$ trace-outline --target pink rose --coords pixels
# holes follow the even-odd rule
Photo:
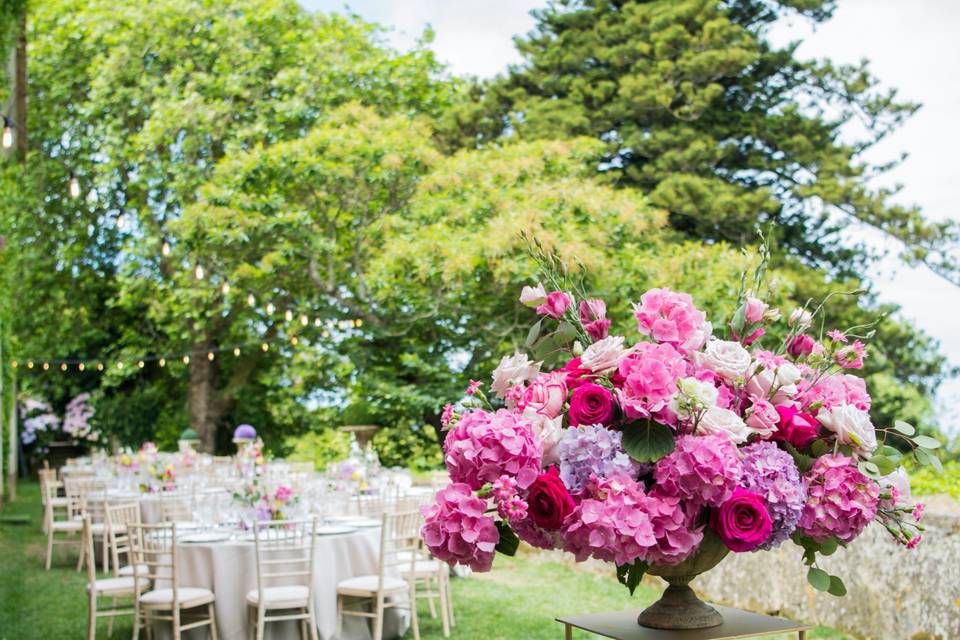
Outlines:
[[[734,552],[745,552],[753,550],[769,539],[772,533],[772,522],[763,499],[759,494],[737,487],[729,499],[711,513],[711,527],[719,536],[725,545]]]
[[[567,396],[567,388],[564,374],[559,372],[542,373],[530,383],[517,404],[517,412],[524,413],[530,411],[550,419],[557,417],[561,412]]]
[[[744,315],[745,321],[749,324],[753,324],[761,322],[763,319],[764,313],[768,310],[768,305],[762,301],[754,297],[747,297],[745,304]]]
[[[536,307],[536,313],[557,319],[561,318],[571,304],[571,299],[569,295],[560,291],[553,291],[548,294],[544,303]]]
[[[570,406],[568,414],[571,426],[588,425],[609,425],[613,418],[614,406],[612,395],[608,389],[596,384],[588,383],[576,388],[571,395]]]
[[[816,342],[812,337],[806,334],[799,334],[791,338],[788,344],[788,353],[795,358],[804,358],[808,356],[813,352]]]
[[[531,484],[527,498],[529,516],[539,528],[550,530],[559,530],[564,521],[574,510],[575,504],[566,487],[563,483],[556,467],[550,467],[546,472],[542,474]]]
[[[766,400],[762,398],[753,397],[752,400],[752,406],[747,411],[746,425],[763,438],[769,437],[776,432],[780,422],[780,415],[776,407]]]
[[[818,423],[814,417],[809,414],[801,412],[797,407],[790,405],[778,405],[776,409],[780,418],[778,429],[773,436],[773,440],[786,441],[796,448],[801,449],[817,438]]]

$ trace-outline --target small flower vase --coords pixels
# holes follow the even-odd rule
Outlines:
[[[711,530],[707,529],[700,547],[696,553],[677,565],[669,566],[652,566],[647,569],[647,573],[661,577],[669,584],[660,599],[639,614],[638,622],[641,626],[667,630],[681,630],[707,628],[720,625],[723,621],[721,614],[715,609],[699,599],[689,585],[696,576],[713,568],[727,555],[728,550]]]

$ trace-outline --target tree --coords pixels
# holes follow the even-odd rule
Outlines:
[[[235,363],[206,357],[242,331],[233,329],[237,314],[221,314],[222,300],[189,274],[199,261],[214,280],[231,275],[203,248],[177,236],[179,220],[226,155],[300,137],[334,108],[355,100],[389,112],[436,114],[447,102],[448,85],[436,79],[439,67],[424,47],[400,55],[379,43],[376,29],[353,18],[309,14],[291,0],[164,0],[153,2],[38,2],[30,20],[31,156],[24,167],[4,166],[2,225],[17,253],[4,257],[4,276],[15,312],[19,353],[70,354],[76,384],[97,386],[102,380],[91,361],[83,374],[77,374],[78,359],[100,356],[109,364],[126,361],[126,369],[111,368],[101,376],[106,389],[121,392],[154,375],[177,375],[189,387],[188,416],[210,450],[239,393],[271,355],[257,355]],[[138,354],[172,352],[193,356],[188,369],[167,373],[134,367]],[[69,198],[68,181],[72,175],[80,183],[81,198]],[[260,298],[271,292],[251,289]]]
[[[528,36],[515,40],[526,61],[492,82],[464,88],[460,106],[445,116],[444,138],[451,147],[486,145],[508,138],[533,139],[585,135],[603,140],[608,146],[597,168],[616,176],[619,185],[643,189],[653,205],[669,210],[672,226],[690,237],[742,245],[751,241],[757,224],[774,223],[779,242],[794,258],[843,278],[861,273],[871,250],[843,233],[854,223],[873,227],[901,241],[905,261],[923,264],[960,286],[959,228],[955,222],[934,223],[923,218],[917,208],[891,204],[892,190],[871,188],[868,179],[896,163],[880,167],[867,164],[862,155],[915,111],[917,105],[897,101],[895,91],[882,88],[865,62],[852,66],[798,59],[795,43],[778,49],[766,37],[770,25],[788,13],[798,13],[818,23],[830,18],[834,2],[826,0],[555,0],[534,14],[538,24]],[[860,133],[859,140],[845,141],[851,129]]]

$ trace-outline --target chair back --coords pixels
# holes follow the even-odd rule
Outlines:
[[[378,590],[383,588],[384,578],[396,572],[410,576],[414,575],[415,564],[419,556],[421,515],[418,511],[404,511],[406,512],[384,513],[382,517],[382,522],[378,579]]]
[[[125,502],[106,506],[106,518],[108,541],[111,557],[111,564],[115,575],[118,575],[120,565],[120,557],[124,556],[128,564],[135,567],[130,542],[131,535],[128,526],[134,524],[140,524],[140,510],[138,502]]]
[[[161,522],[189,522],[193,520],[193,496],[192,492],[182,491],[177,492],[167,492],[159,494],[160,506],[160,516]]]
[[[47,523],[68,521],[72,518],[72,514],[70,510],[69,505],[57,504],[54,499],[58,497],[58,491],[62,486],[62,482],[51,480],[44,483],[42,487],[44,498],[45,519]]]
[[[86,559],[86,566],[87,582],[92,590],[97,579],[96,572],[96,564],[94,552],[94,542],[91,524],[91,520],[87,515],[83,516],[82,541],[83,548]]]
[[[69,475],[64,477],[63,482],[65,495],[68,503],[68,511],[71,518],[79,518],[85,513],[87,499],[91,496],[105,498],[106,484],[91,477]]]
[[[136,567],[144,566],[144,571],[137,570],[133,572],[136,593],[141,593],[147,590],[151,582],[160,589],[164,583],[169,583],[172,590],[172,602],[177,602],[178,578],[176,544],[176,523],[148,524],[137,523],[127,525],[130,549],[132,553],[132,564]]]
[[[313,598],[313,575],[316,533],[316,518],[307,520],[289,521],[273,521],[257,522],[254,526],[257,572],[257,587],[262,595],[267,587],[303,585],[309,589],[309,598]]]
[[[46,501],[47,497],[46,491],[44,489],[45,485],[50,482],[57,482],[57,477],[56,470],[45,468],[38,469],[38,478],[41,489],[41,495],[43,500]]]

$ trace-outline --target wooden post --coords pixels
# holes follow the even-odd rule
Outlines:
[[[16,397],[17,384],[15,374],[11,384],[11,397],[12,399],[8,425],[9,431],[8,435],[9,439],[8,463],[7,467],[9,500],[12,502],[16,500],[17,467],[17,452],[18,448],[17,444],[18,432],[17,424]]]
[[[27,115],[27,14],[26,2],[24,2],[17,20],[17,32],[15,48],[14,90],[13,115],[16,128],[15,135],[15,153],[17,161],[22,163],[26,161],[28,146]]]

